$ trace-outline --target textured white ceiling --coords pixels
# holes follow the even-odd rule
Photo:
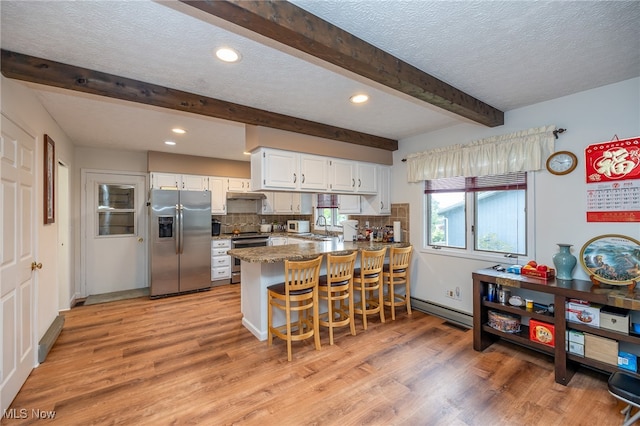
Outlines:
[[[39,1],[0,1],[2,48],[289,115],[395,139],[454,125],[466,120],[277,45],[217,21],[184,4],[147,1]],[[640,75],[640,40],[637,29],[640,18],[640,1],[593,2],[493,1],[470,2],[377,0],[339,1],[297,0],[293,3],[495,107],[504,111],[619,81]],[[244,125],[39,86],[38,95],[47,109],[77,146],[104,146],[134,150],[157,150],[244,160]],[[224,44],[242,52],[242,62],[224,65],[213,58],[213,51]],[[367,91],[372,99],[367,105],[354,106],[346,102],[353,92]],[[177,138],[168,131],[176,124],[187,128],[188,134]],[[176,139],[179,145],[169,149],[161,143],[168,138]]]

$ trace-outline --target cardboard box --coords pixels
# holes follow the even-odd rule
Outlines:
[[[574,299],[570,299],[570,301],[566,303],[566,320],[572,321],[596,327],[600,326],[600,312],[601,306],[587,302]]]
[[[630,317],[628,309],[619,308],[610,306],[605,306],[600,311],[600,327],[604,328],[625,334],[629,334]]]
[[[584,345],[584,333],[580,331],[570,329],[568,330],[567,331],[567,339],[569,342],[573,342],[582,345]]]
[[[622,351],[620,351],[618,355],[618,366],[619,368],[631,371],[635,373],[637,370],[637,356],[634,354]]]
[[[555,343],[555,325],[535,320],[530,318],[529,325],[529,336],[530,340],[539,343],[544,344],[548,346],[554,347]]]
[[[539,271],[535,269],[528,269],[522,268],[520,272],[522,276],[527,276],[547,280],[555,277],[555,270],[552,268],[550,268],[546,271]]]
[[[585,357],[600,361],[609,364],[616,366],[618,365],[618,341],[594,335],[588,333],[584,333],[585,341]]]
[[[579,356],[584,357],[585,355],[584,349],[584,345],[574,342],[568,342],[568,352]]]

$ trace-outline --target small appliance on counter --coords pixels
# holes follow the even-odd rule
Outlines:
[[[270,224],[261,224],[260,227],[260,232],[263,233],[268,233],[272,231],[272,225]]]
[[[218,219],[212,218],[211,223],[211,230],[212,228],[211,235],[214,236],[219,236],[221,232],[221,223]]]
[[[343,233],[344,241],[348,242],[349,241],[356,241],[358,237],[358,220],[346,220],[341,222],[343,226]]]
[[[308,220],[287,220],[287,232],[292,233],[310,233],[310,224]]]

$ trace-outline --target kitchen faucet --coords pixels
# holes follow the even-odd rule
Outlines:
[[[320,219],[323,219],[325,231],[325,235],[328,235],[327,224],[326,218],[324,215],[320,215],[317,220],[316,225],[320,225]]]

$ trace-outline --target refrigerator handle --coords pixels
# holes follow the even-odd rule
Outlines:
[[[184,235],[183,237],[184,231],[184,218],[183,211],[184,207],[181,203],[179,206],[179,231],[178,235],[179,241],[179,254],[183,254]]]
[[[180,224],[179,226],[180,220],[180,212],[179,207],[180,207],[177,203],[175,206],[175,217],[174,221],[175,237],[175,250],[176,254],[180,254]]]

